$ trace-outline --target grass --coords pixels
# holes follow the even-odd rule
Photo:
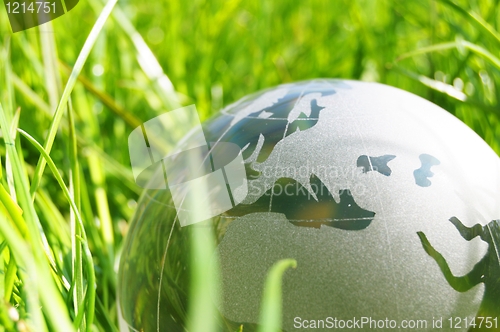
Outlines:
[[[192,1],[188,3],[178,0],[149,2],[84,0],[71,13],[43,26],[14,34],[10,32],[5,10],[0,10],[0,122],[4,145],[0,146],[0,303],[0,331],[117,331],[116,272],[120,249],[141,190],[133,182],[127,151],[127,134],[140,123],[168,110],[195,103],[204,120],[232,101],[264,87],[315,77],[335,77],[377,81],[407,90],[427,98],[459,117],[481,136],[500,154],[500,58],[499,7],[497,1],[417,0],[396,1],[380,0],[290,2],[286,1]],[[269,287],[269,303],[263,305],[264,326],[276,327],[271,320],[279,302],[278,286]]]

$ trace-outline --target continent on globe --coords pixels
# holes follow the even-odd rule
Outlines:
[[[362,208],[356,203],[349,189],[344,189],[339,191],[340,201],[337,203],[327,188],[319,178],[313,175],[310,182],[316,197],[312,197],[302,185],[293,179],[286,179],[285,184],[280,183],[281,188],[284,184],[285,191],[288,185],[299,189],[294,192],[295,195],[276,195],[276,190],[274,190],[271,212],[275,212],[284,213],[289,221],[296,226],[320,228],[323,225],[345,230],[361,230],[369,226],[375,216],[375,212],[369,211]]]
[[[415,181],[418,186],[425,187],[429,187],[432,183],[428,178],[433,176],[435,174],[430,170],[432,166],[439,165],[440,161],[436,158],[428,154],[420,154],[419,158],[422,164],[420,168],[414,171],[414,175]]]
[[[338,89],[349,89],[350,87],[342,82],[329,82],[325,84],[313,81],[301,84],[303,91],[310,89],[317,92],[311,93],[300,92],[295,99],[289,96],[297,93],[296,88],[283,87],[263,94],[249,103],[241,101],[234,105],[241,105],[242,109],[232,116],[230,124],[221,137],[232,136],[236,133],[248,144],[241,147],[247,163],[265,160],[271,151],[268,147],[272,147],[280,141],[298,131],[305,131],[315,126],[318,122],[321,110],[331,104],[330,97],[337,93]],[[254,123],[256,128],[260,128],[260,131],[250,131],[246,129],[250,123]],[[254,170],[250,170],[250,174],[259,174]],[[267,149],[261,150],[264,142]]]
[[[363,168],[363,172],[366,173],[370,171],[376,171],[383,175],[390,176],[392,172],[391,168],[386,164],[390,161],[397,157],[394,155],[385,155],[378,157],[373,157],[365,155],[361,155],[357,161],[357,166]]]
[[[288,178],[281,178],[275,183],[274,187],[270,189],[255,202],[253,206],[253,211],[281,213],[285,215],[291,224],[302,227],[320,228],[322,225],[345,230],[362,230],[369,226],[375,216],[375,212],[363,209],[356,203],[350,190],[344,189],[339,191],[340,201],[336,202],[333,196],[323,182],[317,176],[312,175],[310,179],[310,185],[313,192],[310,192],[294,179]],[[243,210],[246,207],[240,206]],[[255,207],[259,207],[256,211]]]
[[[482,240],[488,244],[488,249],[485,255],[479,262],[475,264],[472,270],[464,276],[458,277],[454,276],[445,258],[432,246],[423,232],[417,232],[423,247],[427,254],[435,260],[450,286],[458,292],[466,292],[475,286],[480,283],[484,283],[485,288],[482,302],[477,314],[478,317],[495,317],[500,318],[500,284],[498,278],[500,274],[500,265],[498,247],[500,244],[500,220],[494,220],[486,225],[476,224],[472,227],[466,227],[457,217],[453,217],[449,220],[456,228],[465,240],[470,241],[479,236]],[[494,330],[499,331],[496,327]]]

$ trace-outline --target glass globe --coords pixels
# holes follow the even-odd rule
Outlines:
[[[188,323],[193,262],[190,256],[193,238],[189,235],[193,227],[209,227],[217,237],[213,252],[218,270],[213,298],[220,331],[254,331],[258,327],[263,288],[269,268],[280,259],[295,258],[298,266],[282,275],[282,326],[285,331],[303,330],[317,324],[319,331],[329,329],[327,323],[387,321],[391,324],[418,324],[422,331],[437,329],[441,318],[442,329],[467,330],[463,320],[481,316],[498,317],[500,268],[494,254],[495,241],[500,239],[499,224],[494,220],[500,217],[500,160],[487,144],[463,123],[439,107],[413,94],[381,84],[341,80],[320,79],[278,86],[246,97],[227,107],[202,126],[207,142],[236,144],[240,148],[246,174],[247,193],[241,203],[203,223],[181,226],[176,218],[177,212],[169,189],[145,190],[140,200],[123,249],[120,266],[118,291],[122,331],[184,331]],[[358,326],[369,330],[373,325]]]

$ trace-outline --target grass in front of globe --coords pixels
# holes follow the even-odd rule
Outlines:
[[[133,181],[127,147],[127,135],[141,123],[166,111],[195,103],[203,120],[227,104],[264,87],[316,77],[350,78],[385,83],[416,93],[450,111],[476,131],[496,152],[500,154],[500,58],[499,7],[495,1],[341,1],[333,3],[326,1],[295,2],[283,1],[194,1],[187,4],[179,0],[150,2],[132,1],[115,5],[116,1],[88,0],[54,22],[11,35],[6,12],[0,9],[0,123],[4,143],[0,145],[0,331],[118,331],[116,275],[122,245],[141,190]],[[261,305],[261,331],[280,330],[281,277],[286,269],[295,266],[292,260],[278,262],[269,274]],[[203,301],[203,274],[192,277],[193,298],[187,325],[194,331],[215,325],[195,300]],[[194,252],[204,253],[203,241]]]

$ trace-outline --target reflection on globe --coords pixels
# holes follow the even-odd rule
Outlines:
[[[434,104],[407,92],[380,84],[334,80],[314,80],[279,86],[244,98],[227,107],[203,126],[207,142],[231,142],[241,148],[248,182],[248,194],[240,204],[209,221],[217,235],[217,247],[213,254],[219,262],[216,302],[221,331],[253,331],[257,329],[264,282],[270,267],[280,259],[295,258],[298,266],[283,275],[283,329],[287,331],[306,330],[305,322],[325,321],[329,317],[345,321],[365,317],[375,320],[394,320],[398,325],[405,321],[427,321],[419,330],[433,330],[433,320],[441,317],[444,331],[453,317],[498,316],[500,294],[498,257],[494,251],[495,241],[500,242],[500,224],[494,220],[500,217],[500,162],[498,157],[475,133],[454,117]],[[181,227],[176,219],[176,211],[168,190],[144,190],[123,250],[119,276],[119,297],[123,331],[184,331],[189,304],[190,261],[190,226]],[[462,325],[456,331],[468,330]],[[370,330],[368,325],[358,330]]]

